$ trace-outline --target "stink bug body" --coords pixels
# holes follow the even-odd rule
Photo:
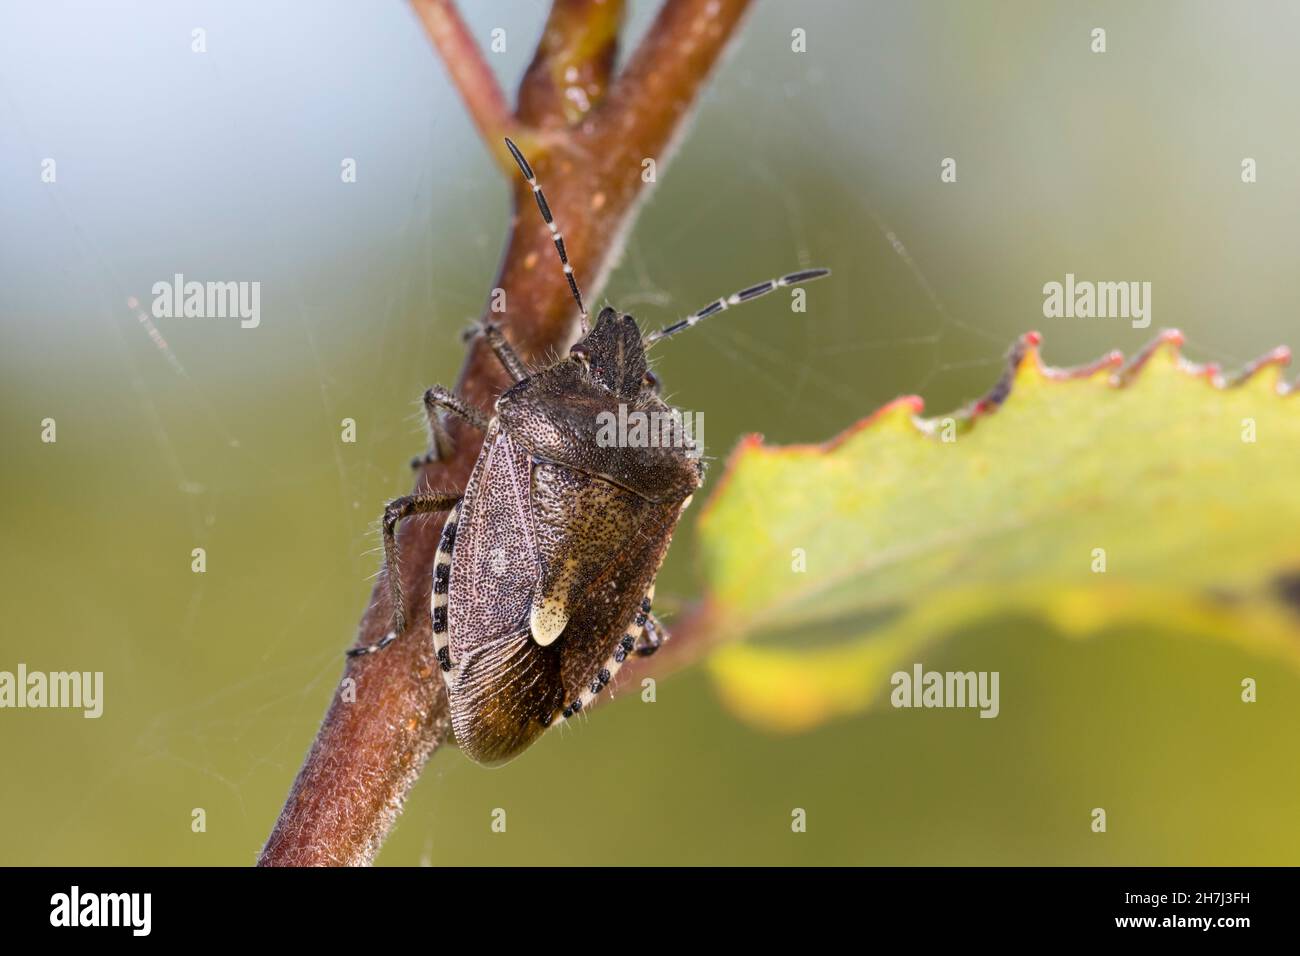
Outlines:
[[[431,600],[433,641],[449,696],[455,740],[468,757],[485,764],[501,763],[520,753],[551,725],[581,711],[605,688],[628,656],[652,653],[668,635],[651,612],[655,581],[680,515],[703,480],[703,464],[690,438],[680,443],[609,442],[599,432],[611,416],[641,413],[663,420],[672,415],[647,364],[646,347],[722,310],[779,288],[827,275],[826,269],[806,270],[754,286],[714,302],[681,321],[644,337],[632,316],[605,307],[591,329],[561,235],[530,165],[511,141],[505,142],[532,188],[581,315],[582,337],[564,360],[531,373],[493,325],[482,332],[515,382],[497,401],[491,418],[438,386],[426,392],[434,459],[447,450],[440,412],[455,414],[484,431],[484,444],[463,494],[419,494],[397,499],[386,506],[383,522],[386,570],[394,614],[393,627],[380,643],[348,652],[355,655],[378,651],[405,630],[405,607],[396,566],[395,526],[408,515],[449,510],[435,562]]]

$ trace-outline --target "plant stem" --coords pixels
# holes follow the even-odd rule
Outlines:
[[[559,219],[578,280],[594,302],[646,185],[641,178],[643,158],[653,158],[662,174],[670,144],[679,137],[705,81],[747,9],[750,0],[668,0],[620,77],[611,77],[624,8],[621,0],[556,0],[512,114],[465,24],[448,0],[412,0],[493,156],[506,171],[512,169],[500,138],[504,130],[516,131]],[[383,652],[349,660],[326,716],[259,861],[259,865],[363,865],[372,863],[429,756],[451,737],[448,703],[433,655],[427,607],[433,557],[444,516],[425,516],[406,521],[400,535],[401,574],[408,601],[409,632]],[[507,312],[491,315],[526,361],[542,363],[571,341],[577,329],[574,309],[547,230],[533,211],[530,190],[512,175],[516,214],[494,286],[506,290]],[[463,488],[480,449],[481,436],[455,421],[447,422],[456,448],[451,458],[424,467],[414,490]],[[508,381],[481,337],[473,339],[456,390],[472,405],[489,410]],[[390,617],[386,585],[381,575],[359,627],[357,644],[374,643],[385,633]],[[675,629],[672,664],[687,661],[697,628]]]
[[[475,40],[454,4],[448,0],[413,0],[412,5],[450,74],[451,79],[460,94],[484,142],[493,143],[512,131],[513,118],[503,93]]]

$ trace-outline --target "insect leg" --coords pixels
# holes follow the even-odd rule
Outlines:
[[[512,348],[499,327],[490,322],[484,324],[482,330],[486,340],[496,356],[511,377],[513,381],[517,382],[529,377],[529,373],[523,362]]]
[[[412,459],[411,467],[415,469],[435,461],[445,460],[451,455],[451,440],[439,416],[443,411],[453,414],[481,431],[485,431],[489,421],[482,412],[465,402],[449,390],[437,384],[425,392],[424,400],[431,437],[432,450],[427,454]]]
[[[385,557],[385,570],[392,608],[392,622],[389,632],[376,644],[350,649],[346,656],[354,657],[376,652],[391,643],[403,634],[406,628],[405,602],[401,586],[395,531],[398,524],[402,519],[413,515],[434,513],[446,510],[456,505],[462,496],[457,493],[431,493],[406,496],[392,500],[385,508],[382,521],[383,544]]]
[[[670,636],[667,630],[651,611],[655,590],[653,583],[643,598],[631,628],[620,644],[614,659],[619,663],[628,655],[647,657],[655,653]]]
[[[670,635],[665,627],[653,613],[647,613],[647,620],[641,638],[634,647],[634,653],[639,656],[645,657],[653,654],[661,647],[663,643],[670,639]]]

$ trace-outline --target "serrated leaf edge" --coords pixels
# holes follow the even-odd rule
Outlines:
[[[1041,356],[1042,334],[1032,330],[1020,336],[1008,350],[1004,372],[984,396],[948,414],[929,418],[924,417],[924,399],[915,394],[897,397],[823,442],[768,445],[760,432],[744,435],[726,461],[722,476],[702,510],[700,520],[704,524],[742,457],[749,454],[830,453],[863,431],[901,412],[908,413],[919,434],[931,436],[950,418],[964,428],[973,427],[978,420],[994,413],[1012,396],[1016,377],[1026,362],[1033,362],[1033,368],[1047,381],[1060,382],[1084,379],[1107,373],[1110,387],[1123,388],[1138,380],[1142,372],[1161,351],[1168,352],[1176,367],[1191,378],[1202,379],[1219,391],[1240,387],[1270,368],[1283,369],[1291,364],[1291,348],[1282,345],[1250,362],[1234,373],[1225,373],[1218,363],[1196,363],[1181,354],[1186,337],[1179,329],[1165,329],[1127,361],[1122,352],[1116,349],[1093,361],[1078,366],[1058,367],[1046,364]],[[1275,391],[1280,398],[1300,393],[1300,382],[1286,382],[1280,373]]]

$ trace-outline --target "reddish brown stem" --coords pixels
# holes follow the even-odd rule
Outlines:
[[[441,0],[416,0],[416,7],[496,159],[505,165],[507,154],[497,138],[503,127],[516,129],[559,218],[579,281],[593,302],[643,190],[642,160],[653,157],[662,173],[669,145],[679,134],[706,79],[749,4],[749,0],[668,0],[623,74],[610,83],[623,7],[621,0],[557,0],[520,90],[516,114],[502,119],[499,93],[477,48],[451,4]],[[408,520],[400,534],[401,570],[411,624],[407,634],[383,652],[349,661],[322,725],[259,861],[261,865],[357,865],[372,862],[427,759],[451,735],[446,697],[433,657],[427,609],[432,560],[444,517],[430,516]],[[492,315],[527,362],[543,363],[569,342],[576,331],[574,309],[548,233],[531,207],[531,194],[513,178],[517,211],[495,285],[505,290],[508,312]],[[425,467],[415,490],[463,488],[479,450],[481,436],[455,421],[448,423],[456,447],[452,459]],[[508,382],[480,337],[470,347],[456,390],[470,403],[487,410]],[[391,613],[384,580],[379,580],[358,631],[357,644],[374,643],[385,633]],[[673,660],[682,663],[695,642],[692,621],[708,619],[702,613],[675,630]]]
[[[412,0],[412,5],[439,54],[464,102],[468,112],[485,142],[493,143],[511,131],[513,118],[505,97],[478,45],[455,6],[450,0]]]

